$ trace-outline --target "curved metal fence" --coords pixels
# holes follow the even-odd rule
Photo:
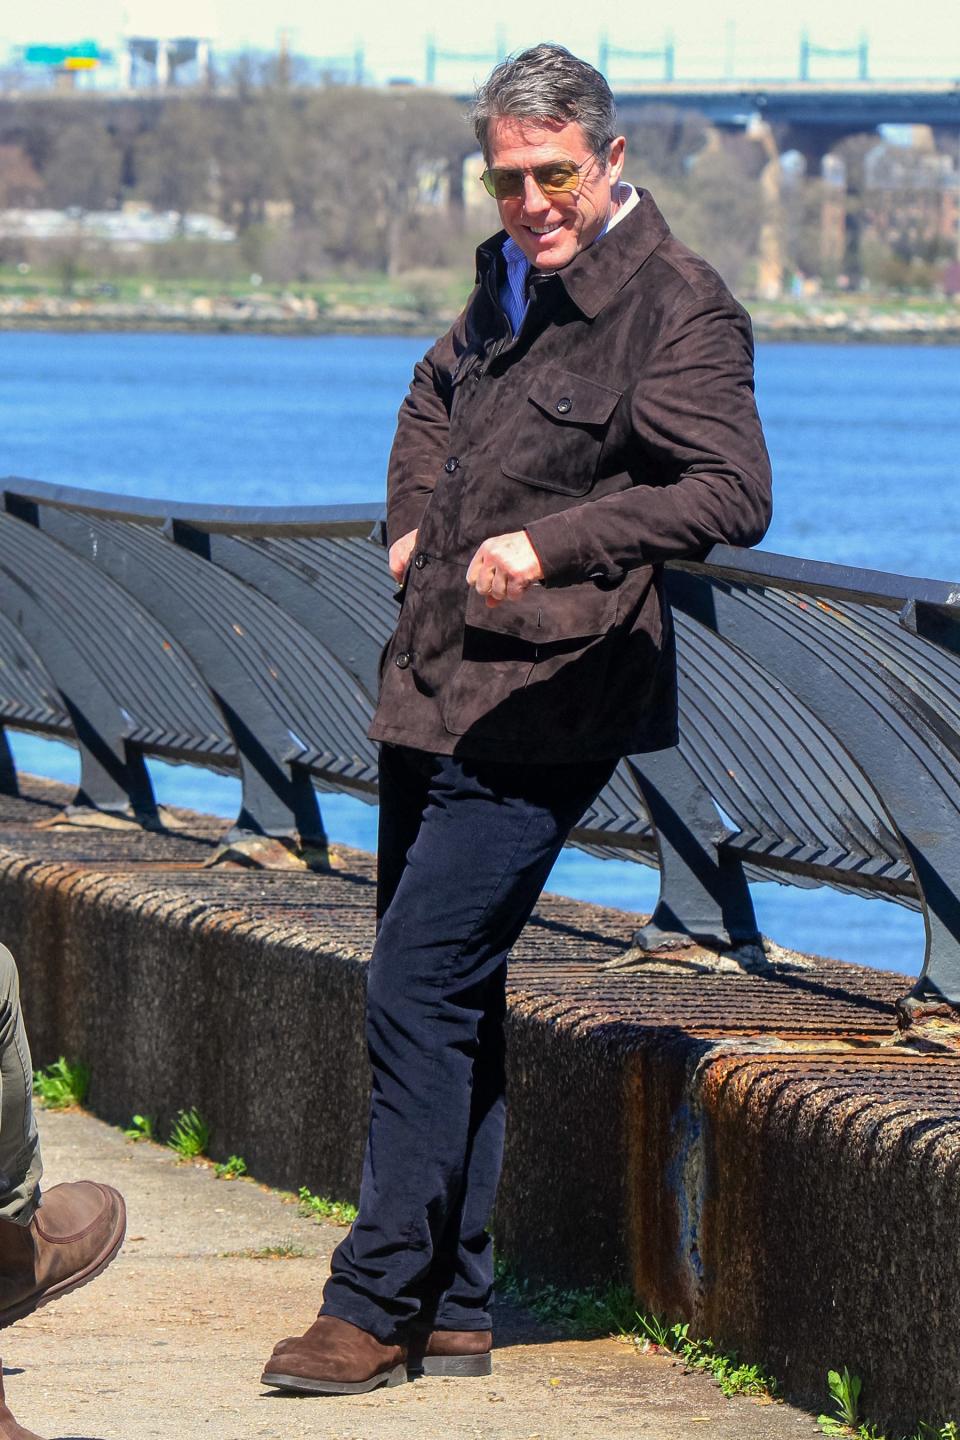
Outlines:
[[[704,561],[672,564],[666,574],[678,634],[681,740],[675,749],[626,758],[571,838],[584,849],[659,865],[662,891],[653,918],[633,938],[640,951],[696,941],[716,948],[736,947],[759,939],[747,882],[752,877],[835,887],[922,908],[927,928],[927,959],[906,1008],[960,1000],[960,586],[717,546]],[[0,508],[0,725],[58,735],[77,744],[82,766],[76,805],[159,825],[145,755],[238,771],[243,801],[229,840],[234,847],[263,835],[322,857],[326,842],[317,791],[336,789],[376,799],[376,749],[365,735],[375,701],[378,659],[395,619],[394,585],[383,561],[381,507],[229,508],[137,499],[8,478]],[[6,741],[0,745],[0,785],[16,784]]]

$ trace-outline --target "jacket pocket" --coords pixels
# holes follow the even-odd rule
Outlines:
[[[558,366],[548,365],[543,367],[530,385],[510,449],[500,464],[503,473],[512,479],[556,493],[579,496],[587,494],[593,486],[608,423],[623,393]]]
[[[531,724],[549,726],[556,720],[552,699],[559,687],[577,693],[589,670],[591,683],[600,680],[597,664],[607,634],[617,619],[618,590],[603,590],[590,581],[553,589],[533,585],[519,598],[492,607],[471,587],[467,599],[462,657],[444,696],[442,716],[446,730],[455,735],[475,730],[478,735],[505,739],[522,735],[529,745]]]

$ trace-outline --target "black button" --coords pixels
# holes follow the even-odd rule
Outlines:
[[[405,669],[410,665],[411,657],[408,652],[400,652],[395,658],[395,663],[398,668]]]
[[[415,568],[419,570],[423,569],[427,563],[427,556],[421,552],[416,555],[414,562]]]
[[[559,414],[566,414],[572,409],[572,400],[568,397],[561,397],[556,404],[556,409]]]
[[[444,468],[448,474],[453,474],[459,467],[460,463],[458,457],[449,457],[445,463]]]

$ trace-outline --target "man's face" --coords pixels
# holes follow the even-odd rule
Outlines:
[[[623,165],[625,141],[621,136],[611,142],[602,158],[594,155],[580,124],[495,117],[488,125],[489,168],[527,170],[550,161],[571,160],[581,167],[577,189],[546,197],[530,173],[524,176],[523,195],[497,200],[502,224],[534,267],[551,272],[565,266],[600,234],[610,215]]]

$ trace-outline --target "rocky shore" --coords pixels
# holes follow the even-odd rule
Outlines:
[[[419,296],[416,304],[392,303],[360,304],[353,300],[322,301],[310,295],[253,293],[237,297],[205,295],[128,300],[50,295],[0,296],[0,330],[30,329],[223,333],[322,334],[434,334],[450,323],[454,312],[444,307],[433,308]],[[813,302],[748,302],[758,341],[789,341],[960,344],[960,304],[924,306],[908,303],[862,303],[826,298]]]

